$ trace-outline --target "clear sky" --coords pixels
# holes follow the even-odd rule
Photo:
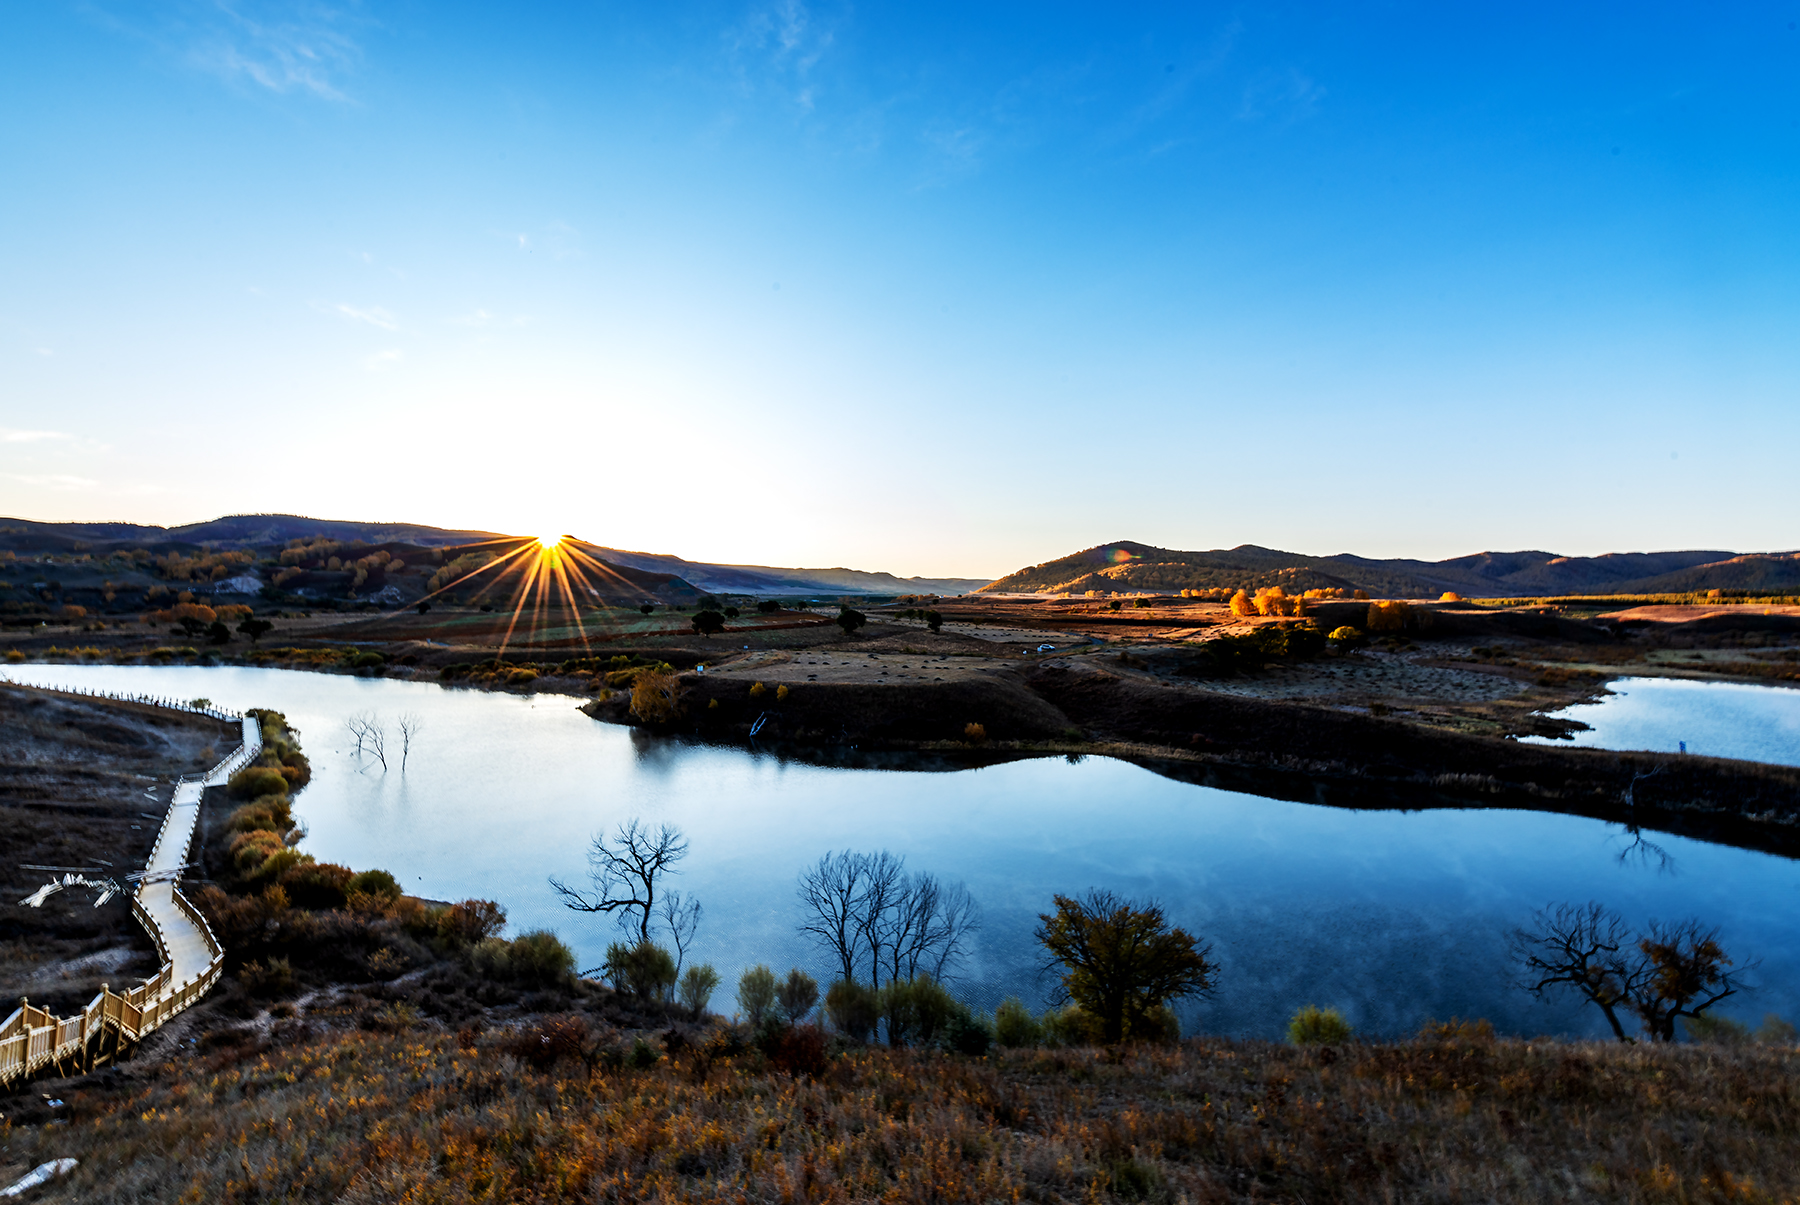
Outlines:
[[[551,533],[700,559],[991,576],[1106,540],[1440,557],[1487,549],[1616,550],[1800,547],[1800,2],[1581,5],[649,4],[47,0],[0,8],[0,514],[173,523],[257,510]]]

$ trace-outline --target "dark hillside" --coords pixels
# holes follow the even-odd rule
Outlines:
[[[1800,585],[1800,554],[1740,554],[1708,550],[1653,553],[1617,553],[1594,557],[1567,557],[1544,551],[1486,552],[1435,562],[1406,559],[1371,559],[1348,554],[1315,556],[1247,545],[1225,550],[1179,551],[1123,541],[1102,545],[1015,572],[984,587],[987,592],[1177,592],[1183,589],[1250,589],[1278,585],[1288,589],[1361,589],[1377,597],[1432,597],[1451,590],[1469,597],[1507,597],[1576,594],[1687,592],[1711,590],[1788,590]]]

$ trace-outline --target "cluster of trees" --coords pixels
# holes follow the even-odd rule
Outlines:
[[[355,744],[357,756],[374,758],[384,773],[388,770],[387,754],[390,750],[390,734],[385,723],[375,711],[362,711],[347,717],[346,727]],[[410,755],[410,749],[422,728],[422,720],[416,713],[406,712],[396,717],[394,735],[398,738],[400,758],[404,774]]]
[[[901,617],[922,620],[930,631],[935,633],[939,631],[943,622],[943,618],[940,612],[934,609],[912,608],[907,608],[898,613]]]
[[[1016,997],[1001,1004],[991,1023],[973,1013],[944,986],[967,956],[980,922],[979,908],[962,884],[947,885],[931,873],[911,873],[892,852],[829,852],[799,876],[802,930],[836,965],[837,979],[821,994],[818,982],[798,967],[782,978],[764,964],[746,969],[736,986],[739,1009],[754,1030],[780,1030],[820,1019],[853,1041],[883,1038],[893,1045],[940,1043],[979,1054],[992,1039],[1006,1046],[1167,1039],[1179,1035],[1171,1003],[1212,993],[1218,972],[1210,947],[1168,920],[1163,909],[1096,888],[1080,896],[1055,895],[1053,910],[1039,915],[1035,936],[1047,954],[1045,969],[1057,973],[1059,1008],[1035,1018]],[[1739,992],[1739,975],[1714,932],[1692,920],[1631,931],[1617,913],[1594,903],[1548,907],[1510,937],[1513,953],[1526,974],[1520,985],[1541,997],[1570,990],[1601,1009],[1616,1037],[1628,1042],[1627,1016],[1653,1041],[1675,1041],[1678,1021],[1704,1030],[1708,1009]],[[570,909],[616,916],[628,939],[610,944],[603,970],[617,988],[647,1002],[678,1003],[698,1018],[720,982],[712,965],[683,966],[703,912],[699,902],[665,886],[690,848],[675,825],[648,826],[635,819],[591,841],[587,888],[549,880]],[[1336,1044],[1351,1038],[1350,1026],[1336,1011],[1307,1005],[1290,1022],[1289,1038],[1297,1044]]]
[[[1513,955],[1525,973],[1521,984],[1541,999],[1554,993],[1573,992],[1600,1009],[1618,1040],[1629,1041],[1624,1018],[1635,1018],[1643,1034],[1653,1041],[1675,1041],[1677,1021],[1700,1022],[1709,1008],[1739,992],[1739,976],[1756,964],[1732,970],[1733,962],[1719,942],[1716,930],[1703,928],[1696,919],[1669,924],[1655,922],[1635,933],[1618,914],[1594,901],[1584,905],[1561,904],[1537,912],[1531,925],[1514,930],[1509,939]]]

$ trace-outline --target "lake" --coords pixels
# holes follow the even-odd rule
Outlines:
[[[692,844],[677,885],[706,907],[693,957],[716,964],[727,983],[714,1003],[728,1011],[737,974],[746,964],[801,965],[827,981],[830,961],[797,937],[796,875],[830,849],[888,849],[950,881],[964,881],[985,910],[978,950],[955,987],[982,1008],[1013,992],[1037,1006],[1051,988],[1030,933],[1053,896],[1097,886],[1163,902],[1171,918],[1211,943],[1221,968],[1215,997],[1180,1009],[1187,1030],[1273,1038],[1299,1004],[1337,1006],[1365,1033],[1408,1033],[1427,1017],[1485,1016],[1507,1033],[1601,1034],[1598,1015],[1570,1004],[1540,1005],[1510,985],[1504,934],[1548,902],[1602,900],[1634,921],[1702,917],[1738,958],[1761,957],[1760,988],[1723,1010],[1753,1023],[1769,1011],[1800,1018],[1800,917],[1792,907],[1800,872],[1793,860],[1656,834],[1653,850],[1637,844],[1617,826],[1583,818],[1498,809],[1360,813],[1185,785],[1113,759],[1034,759],[953,772],[829,769],[758,752],[657,738],[588,719],[570,697],[493,694],[429,684],[254,668],[19,665],[5,670],[17,682],[211,699],[229,708],[272,707],[288,715],[314,765],[314,780],[295,800],[310,833],[303,847],[322,860],[390,869],[411,892],[434,898],[490,897],[506,905],[514,928],[553,927],[594,967],[616,932],[607,920],[562,909],[545,877],[581,878],[589,835],[633,817],[681,825]],[[418,715],[423,726],[406,769],[392,756],[387,771],[356,755],[344,720],[355,712]]]
[[[1800,689],[1680,679],[1627,677],[1607,683],[1610,693],[1594,703],[1579,704],[1547,715],[1584,722],[1590,729],[1573,733],[1573,744],[1612,749],[1679,753],[1684,743],[1686,753],[1800,766]],[[1558,743],[1548,738],[1525,738],[1542,743]]]

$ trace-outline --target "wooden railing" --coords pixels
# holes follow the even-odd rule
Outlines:
[[[136,1042],[202,997],[222,976],[225,950],[198,909],[170,882],[171,900],[183,919],[193,925],[210,957],[200,972],[180,983],[173,982],[175,970],[163,926],[145,905],[142,885],[132,897],[132,913],[152,938],[161,966],[155,977],[120,994],[105,984],[78,1016],[62,1019],[25,1001],[0,1024],[0,1085],[29,1077],[45,1067],[91,1063],[104,1054],[109,1035],[115,1052],[123,1042]],[[165,840],[180,843],[173,863],[179,867],[192,841],[200,794],[206,785],[221,783],[261,752],[260,723],[251,716],[244,718],[244,743],[198,782],[181,779],[152,849],[150,865],[171,860],[161,856]],[[193,806],[186,814],[185,831],[178,831],[177,809],[184,788],[191,788]],[[208,710],[220,718],[239,718]]]

